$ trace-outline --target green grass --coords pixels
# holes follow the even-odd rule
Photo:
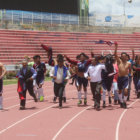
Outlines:
[[[4,85],[6,85],[17,84],[17,79],[5,79],[4,81]],[[52,79],[50,77],[46,77],[45,80],[46,81],[50,81]]]
[[[17,83],[17,79],[7,79],[5,80],[4,81],[4,85],[8,85],[15,84]]]

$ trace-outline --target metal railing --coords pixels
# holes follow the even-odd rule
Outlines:
[[[78,24],[79,22],[79,16],[75,15],[65,14],[47,13],[43,12],[28,12],[24,11],[8,10],[1,10],[0,13],[0,19],[1,23],[5,22],[9,22],[13,24],[37,24],[35,23],[43,24],[47,23],[54,24]]]

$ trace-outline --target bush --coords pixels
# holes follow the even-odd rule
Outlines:
[[[7,78],[5,79],[15,79],[16,77],[16,72],[14,71],[10,71],[12,72],[7,72],[5,77]]]

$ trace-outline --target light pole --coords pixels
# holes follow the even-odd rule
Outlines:
[[[125,10],[126,6],[126,1],[124,0],[123,6],[124,10],[124,26],[126,26],[126,10],[125,12],[126,8]],[[132,3],[132,0],[128,0],[128,3]]]

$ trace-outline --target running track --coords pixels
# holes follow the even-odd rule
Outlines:
[[[140,112],[140,100],[137,100],[133,91],[133,89],[131,93],[131,101],[128,103],[129,105],[128,109],[120,109],[118,105],[108,106],[100,111],[95,111],[92,106],[93,102],[91,99],[91,94],[89,89],[88,94],[88,106],[77,107],[77,96],[76,87],[68,85],[66,89],[67,99],[67,103],[63,105],[65,107],[59,110],[57,102],[55,105],[52,101],[53,97],[53,84],[50,82],[46,82],[44,88],[46,98],[44,102],[35,103],[30,96],[27,96],[27,105],[26,103],[27,110],[21,111],[19,109],[19,101],[16,90],[16,85],[4,86],[4,110],[0,112],[0,140],[32,140],[140,140],[140,118],[139,120]]]

